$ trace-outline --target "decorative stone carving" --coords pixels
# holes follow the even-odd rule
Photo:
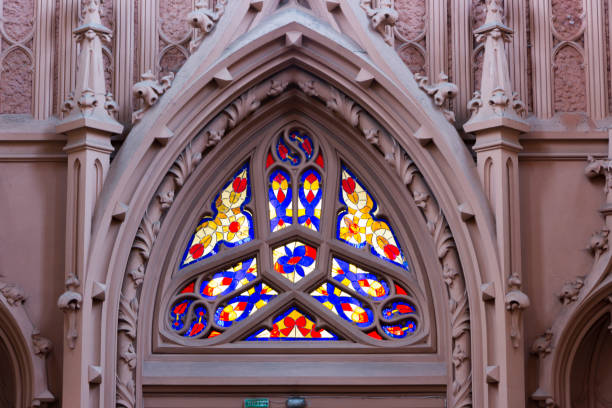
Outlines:
[[[132,123],[135,123],[141,119],[146,111],[154,105],[156,104],[159,99],[171,86],[174,77],[174,73],[170,73],[157,81],[155,75],[149,70],[141,76],[142,81],[136,83],[133,88],[133,92],[135,97],[142,100],[142,107],[133,113],[132,118]]]
[[[109,115],[114,117],[117,113],[118,109],[118,105],[116,101],[115,101],[112,93],[108,92],[106,95],[106,98],[104,107],[106,111],[107,111]]]
[[[610,231],[608,227],[604,226],[602,229],[594,233],[591,237],[587,248],[593,256],[597,259],[605,252],[609,249],[608,242],[608,238]]]
[[[504,126],[525,132],[529,127],[522,117],[525,113],[525,106],[520,100],[517,93],[512,92],[512,84],[510,78],[509,65],[505,47],[505,43],[510,42],[513,32],[510,28],[503,23],[503,0],[486,0],[487,13],[485,21],[481,26],[474,31],[477,43],[484,43],[484,53],[482,67],[482,75],[479,94],[475,93],[473,99],[468,102],[468,108],[472,113],[470,120],[464,125],[466,132],[473,132],[479,130],[485,126],[491,126],[492,121],[502,122]]]
[[[82,295],[75,290],[80,286],[80,282],[76,276],[71,274],[66,281],[65,284],[67,290],[58,298],[58,308],[68,315],[68,329],[66,337],[68,341],[69,348],[74,350],[78,333],[76,323],[76,314],[80,310],[82,303]]]
[[[551,328],[548,328],[545,333],[536,339],[532,345],[531,350],[531,354],[536,355],[541,359],[547,356],[552,350],[552,343],[553,333]]]
[[[457,95],[459,90],[456,85],[448,81],[448,76],[442,72],[439,75],[439,82],[433,85],[428,84],[428,78],[418,73],[414,75],[416,81],[421,89],[431,96],[436,106],[441,109],[445,117],[449,122],[454,123],[455,121],[455,117],[454,112],[448,109],[444,108],[445,103],[451,100]]]
[[[171,167],[160,185],[158,192],[152,199],[139,227],[132,249],[122,288],[119,310],[117,357],[117,406],[132,408],[135,403],[135,376],[136,362],[130,351],[136,350],[139,289],[146,274],[148,260],[165,214],[173,203],[159,197],[174,185],[173,194],[177,195],[202,159],[204,152],[219,142],[221,138],[259,108],[264,100],[281,94],[291,85],[295,85],[310,97],[315,98],[338,117],[359,131],[368,142],[374,146],[394,169],[412,196],[418,203],[435,245],[447,285],[451,316],[450,320],[452,337],[453,382],[451,407],[471,407],[472,372],[470,352],[470,319],[466,285],[455,244],[447,222],[424,179],[408,155],[390,135],[352,99],[335,88],[301,71],[288,71],[279,74],[269,80],[255,86],[240,96],[218,115],[190,142]]]
[[[566,305],[577,300],[581,289],[584,285],[584,279],[579,277],[573,281],[567,282],[562,286],[561,292],[558,296],[560,301],[565,305]]]
[[[372,27],[382,35],[386,43],[393,46],[393,40],[392,27],[394,27],[399,18],[398,12],[394,9],[392,0],[361,0],[360,5],[365,11],[371,22]],[[373,1],[377,1],[377,6],[373,7]]]
[[[105,64],[103,56],[103,41],[110,42],[112,31],[103,25],[100,16],[100,0],[84,0],[82,8],[82,16],[80,24],[73,32],[80,49],[77,66],[76,87],[74,91],[63,104],[62,111],[69,116],[65,120],[70,121],[73,116],[95,116],[100,120],[113,122],[114,119],[106,107],[113,107],[108,103],[105,76]]]
[[[195,52],[206,36],[209,33],[213,30],[216,24],[223,15],[225,11],[227,0],[217,0],[215,7],[212,10],[208,8],[208,0],[198,0],[195,5],[195,10],[188,14],[188,22],[194,29],[194,33],[190,42],[189,47],[190,54],[191,53]]]
[[[12,306],[18,306],[22,305],[25,301],[25,296],[24,292],[22,288],[15,284],[8,284],[0,282],[0,292],[6,299],[8,304]]]
[[[518,274],[513,274],[508,280],[508,288],[509,290],[505,298],[506,309],[511,313],[511,330],[510,335],[512,342],[514,348],[518,348],[521,337],[520,332],[520,319],[523,310],[530,306],[530,302],[528,296],[520,290],[522,283]]]
[[[48,339],[40,335],[39,330],[35,329],[31,336],[34,353],[39,356],[44,358],[52,351],[53,347],[52,342]]]
[[[601,176],[605,177],[604,193],[606,194],[606,203],[612,203],[612,159],[596,159],[589,155],[587,159],[588,163],[585,169],[585,173],[587,177],[592,178],[596,177]]]

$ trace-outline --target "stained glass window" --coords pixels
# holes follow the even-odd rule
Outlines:
[[[246,243],[254,238],[254,233],[252,215],[243,207],[251,201],[251,191],[249,175],[249,167],[248,163],[240,169],[234,175],[223,187],[214,200],[212,207],[214,216],[203,218],[198,225],[183,256],[181,268],[217,253],[221,244],[231,248]]]
[[[178,280],[166,310],[167,326],[178,336],[221,344],[225,341],[243,344],[256,344],[262,342],[342,342],[357,343],[394,344],[414,337],[422,327],[409,263],[389,219],[381,216],[380,206],[371,190],[346,164],[329,158],[341,157],[311,133],[301,128],[287,128],[255,149],[252,157],[219,186],[210,205],[213,214],[201,219],[192,235],[179,266]],[[264,186],[264,194],[250,189],[256,185]],[[254,208],[257,201],[267,203],[263,209]],[[260,164],[253,157],[263,157]]]

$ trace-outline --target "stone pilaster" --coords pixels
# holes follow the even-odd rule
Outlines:
[[[110,154],[113,150],[110,140],[112,134],[121,133],[123,127],[112,117],[117,107],[107,93],[104,75],[104,62],[102,54],[102,39],[109,40],[111,30],[102,25],[100,18],[100,0],[85,0],[83,4],[83,15],[81,23],[74,31],[80,50],[77,63],[76,86],[64,104],[64,119],[57,125],[56,132],[67,134],[67,144],[64,149],[68,155],[66,233],[66,290],[58,300],[58,306],[66,314],[65,325],[63,384],[63,407],[80,407],[91,406],[88,366],[100,364],[93,348],[95,343],[89,338],[93,335],[89,326],[92,322],[84,321],[81,309],[86,310],[91,307],[91,299],[84,295],[88,289],[81,286],[86,280],[88,252],[94,206],[110,164]]]
[[[38,0],[36,3],[36,11],[35,15],[36,27],[34,37],[34,61],[33,114],[34,118],[40,120],[44,120],[53,114],[53,75],[54,41],[55,35],[54,31],[55,13],[55,8],[54,3],[46,0]]]
[[[492,345],[487,358],[489,367],[499,367],[499,381],[489,381],[489,395],[494,397],[490,404],[497,407],[524,407],[524,341],[522,337],[522,312],[529,304],[529,299],[521,290],[521,267],[518,154],[522,150],[518,135],[529,130],[529,126],[523,118],[525,107],[513,90],[505,45],[510,42],[513,31],[503,23],[503,0],[486,0],[487,12],[485,23],[474,31],[477,41],[484,43],[484,54],[481,87],[469,104],[472,116],[464,126],[465,132],[474,133],[476,138],[474,149],[477,155],[477,166],[481,181],[495,217],[499,259],[502,275],[499,279],[507,284],[504,290],[505,301],[487,305],[487,313],[495,317],[496,331],[508,333],[503,343]]]

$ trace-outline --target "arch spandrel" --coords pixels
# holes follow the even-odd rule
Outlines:
[[[339,42],[315,32],[305,24],[295,21],[280,27],[272,27],[241,39],[241,47],[222,58],[201,64],[209,68],[199,75],[196,62],[188,61],[177,77],[172,88],[132,131],[115,159],[97,205],[91,250],[90,271],[85,287],[89,291],[94,281],[106,282],[109,288],[104,333],[116,333],[130,341],[108,342],[102,357],[107,361],[103,387],[117,387],[117,399],[128,398],[129,384],[125,383],[132,376],[139,357],[147,353],[142,341],[136,341],[138,321],[145,316],[133,301],[139,294],[138,288],[147,278],[146,265],[161,228],[165,211],[163,194],[171,182],[176,195],[180,189],[176,180],[164,177],[182,155],[188,154],[192,173],[201,159],[195,160],[194,151],[188,151],[188,144],[200,137],[200,155],[214,152],[217,141],[206,134],[206,127],[218,120],[229,122],[222,112],[242,95],[276,75],[304,73],[328,90],[334,89],[360,107],[369,124],[380,128],[380,142],[371,147],[390,163],[402,183],[410,184],[410,163],[418,169],[420,188],[432,193],[425,220],[430,223],[434,240],[430,245],[438,250],[444,279],[462,300],[459,307],[471,310],[471,320],[457,321],[460,333],[465,333],[471,323],[480,334],[484,323],[478,291],[481,280],[495,281],[502,287],[496,264],[491,217],[473,167],[466,149],[459,142],[459,137],[422,96],[400,86],[370,62],[344,46],[348,41]],[[451,379],[459,371],[463,382],[455,383],[452,400],[468,399],[472,383],[478,399],[482,394],[484,365],[487,358],[469,351],[486,349],[486,338],[472,340],[469,346],[452,350],[455,363],[447,365]],[[469,203],[478,222],[467,227],[460,218],[457,205]],[[354,75],[364,66],[374,75],[373,87],[356,84]],[[291,92],[299,93],[319,109],[325,109],[326,103],[294,83]],[[300,32],[303,38],[302,45],[287,47],[284,38],[288,29]],[[450,252],[449,262],[462,266],[466,283],[453,286],[459,272],[447,268],[445,257]],[[224,67],[235,75],[231,82],[222,87],[213,78]],[[110,221],[119,202],[130,206],[123,222]],[[435,142],[424,147],[414,135],[420,132]],[[172,135],[165,146],[153,142],[162,133]],[[225,137],[239,131],[241,124],[231,128],[222,123]],[[266,103],[257,105],[257,114],[265,112]],[[271,98],[284,97],[284,92],[272,91]],[[473,363],[478,367],[469,368],[467,358],[474,354]],[[270,58],[262,65],[259,53],[265,53]],[[253,112],[248,109],[238,114],[248,118]],[[364,136],[363,125],[357,122],[356,130]],[[128,293],[123,290],[124,283],[135,287]],[[91,304],[83,304],[84,314],[91,310]],[[325,50],[325,54],[312,51]]]

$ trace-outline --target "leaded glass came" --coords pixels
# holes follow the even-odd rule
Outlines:
[[[185,274],[176,288],[166,311],[168,325],[176,335],[192,339],[208,339],[218,344],[225,341],[247,344],[262,342],[343,342],[384,344],[411,338],[421,327],[418,307],[408,277],[411,272],[407,258],[389,219],[383,216],[376,198],[351,168],[309,132],[298,128],[287,128],[266,144],[261,144],[263,163],[254,162],[254,155],[220,186],[210,207],[213,215],[201,219],[190,239],[178,269]],[[265,195],[258,197],[253,186],[257,184],[265,186]],[[258,200],[263,200],[264,208],[254,208]],[[233,250],[241,254],[236,260]]]

